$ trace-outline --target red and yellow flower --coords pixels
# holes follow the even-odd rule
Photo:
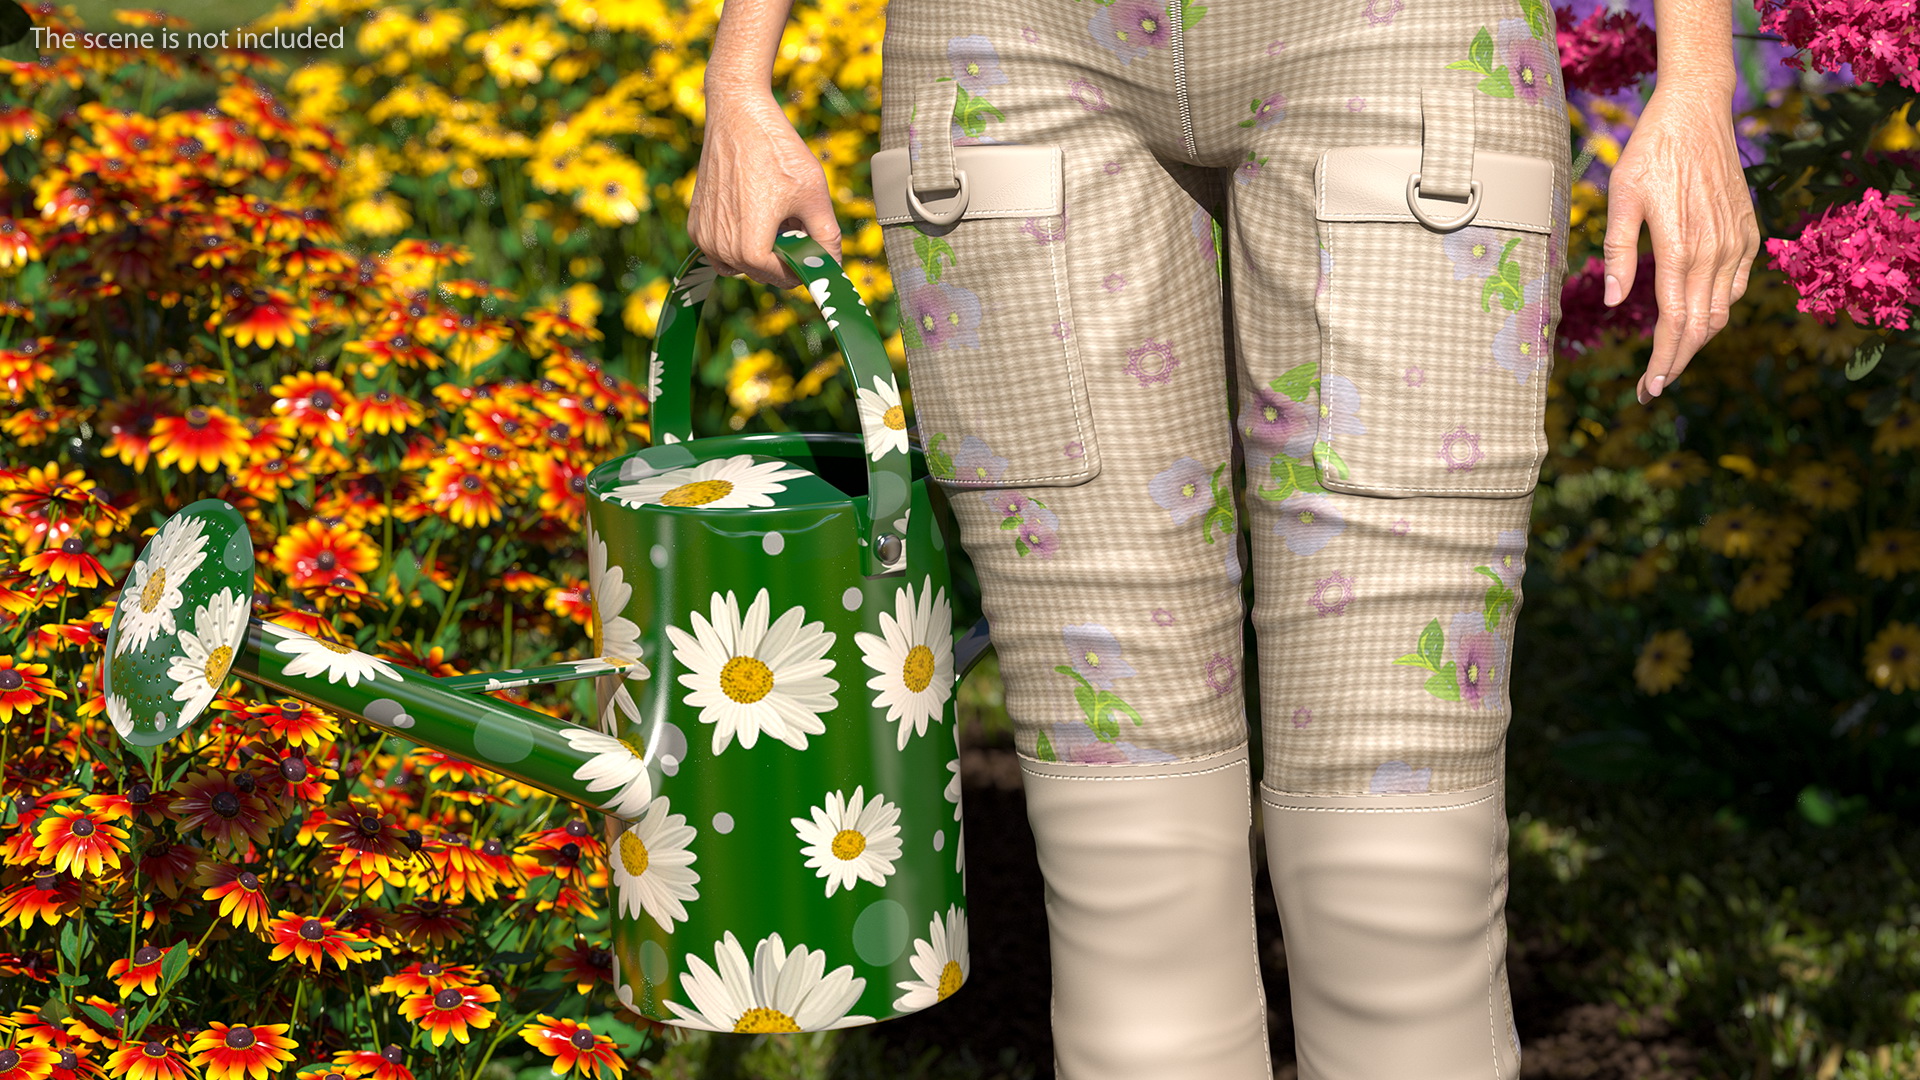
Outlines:
[[[619,1045],[609,1036],[597,1033],[577,1020],[561,1019],[542,1013],[520,1030],[521,1037],[541,1053],[553,1058],[552,1072],[557,1075],[571,1075],[576,1072],[587,1077],[598,1077],[603,1069],[613,1076],[620,1076],[627,1066],[619,1054]]]
[[[136,987],[148,995],[156,994],[165,956],[178,945],[165,948],[148,945],[138,948],[131,959],[123,957],[114,961],[109,968],[108,974],[119,987],[120,995],[124,1000]]]
[[[451,1035],[463,1044],[470,1041],[469,1030],[485,1029],[494,1022],[497,1015],[484,1004],[499,1001],[499,995],[491,985],[480,984],[475,986],[445,988],[435,992],[418,994],[404,1000],[400,1007],[401,1013],[431,1035],[432,1044],[438,1048]]]
[[[367,534],[351,526],[329,524],[316,518],[309,518],[283,532],[273,547],[273,566],[295,588],[320,586],[343,576],[363,590],[366,586],[363,574],[379,566],[379,548]]]
[[[47,675],[50,666],[43,663],[17,663],[12,655],[0,655],[0,722],[18,714],[23,715],[50,698],[66,699],[67,695],[54,687]]]
[[[197,1072],[184,1056],[174,1038],[149,1038],[140,1041],[130,1040],[122,1041],[107,1059],[107,1069],[112,1076],[126,1080],[190,1080]]]
[[[256,1080],[270,1073],[276,1073],[295,1057],[296,1042],[286,1037],[289,1024],[253,1025],[230,1025],[214,1021],[196,1035],[190,1048],[192,1064],[203,1069],[206,1080],[247,1080],[249,1074]]]
[[[122,854],[128,850],[128,831],[114,824],[111,816],[90,809],[54,806],[36,827],[41,862],[52,864],[54,869],[63,873],[71,872],[97,878],[107,869],[120,867]]]
[[[257,930],[267,922],[269,904],[263,884],[255,873],[226,863],[210,862],[201,865],[193,882],[203,890],[201,899],[218,902],[216,918],[228,920],[236,927]]]
[[[210,473],[239,468],[249,435],[246,426],[217,407],[195,405],[181,416],[160,416],[154,420],[151,446],[162,468],[178,465],[185,472],[204,470]]]
[[[344,969],[352,964],[373,959],[378,955],[378,948],[356,949],[352,946],[357,943],[371,943],[363,935],[340,928],[329,918],[305,917],[284,910],[266,927],[275,945],[268,959],[279,960],[289,957],[320,970],[330,958]]]

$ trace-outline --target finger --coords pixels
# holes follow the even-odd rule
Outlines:
[[[1717,260],[1700,260],[1696,256],[1686,269],[1683,302],[1685,315],[1681,332],[1673,350],[1669,354],[1667,367],[1662,371],[1649,366],[1648,391],[1656,398],[1680,376],[1698,351],[1715,332],[1713,324]]]
[[[1643,404],[1659,394],[1660,383],[1655,380],[1664,380],[1681,348],[1687,325],[1687,279],[1683,253],[1667,243],[1659,228],[1654,226],[1654,289],[1658,314],[1652,336],[1653,347],[1649,362],[1640,382],[1639,393]]]
[[[1640,233],[1644,218],[1639,199],[1632,185],[1622,185],[1609,190],[1607,210],[1608,218],[1603,244],[1604,272],[1609,280],[1604,302],[1607,306],[1615,306],[1631,292],[1634,283]]]
[[[757,238],[752,247],[753,256],[745,261],[750,276],[761,283],[784,290],[796,287],[800,283],[775,250],[778,234],[789,227],[785,220],[776,224],[771,223],[755,229],[750,233]]]
[[[1740,258],[1745,246],[1743,238],[1732,247],[1721,252],[1713,273],[1714,282],[1713,286],[1709,338],[1727,326],[1730,320],[1730,311],[1734,298],[1734,281],[1741,265]]]
[[[1733,297],[1736,301],[1743,297],[1748,287],[1752,267],[1762,245],[1762,240],[1753,215],[1749,212],[1744,223],[1745,241],[1739,263],[1736,268]]]
[[[844,262],[842,250],[842,234],[831,199],[823,184],[808,189],[808,195],[800,209],[801,226],[813,240],[829,251],[836,262]]]

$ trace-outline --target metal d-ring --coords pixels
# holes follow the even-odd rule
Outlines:
[[[920,200],[910,180],[907,189],[907,198],[913,211],[931,224],[942,225],[950,224],[960,219],[968,205],[968,193],[967,176],[964,170],[956,168],[954,172],[957,179],[958,192],[953,198],[953,204],[951,208],[937,212],[929,210]]]
[[[1479,208],[1483,182],[1477,179],[1470,180],[1470,195],[1467,206],[1460,216],[1448,221],[1435,221],[1420,206],[1417,197],[1417,189],[1422,174],[1416,171],[1409,176],[1406,190],[1408,206],[1417,219],[1432,228],[1442,231],[1450,231],[1466,225],[1476,216]]]

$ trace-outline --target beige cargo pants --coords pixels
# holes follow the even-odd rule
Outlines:
[[[1543,415],[1565,264],[1570,139],[1551,8],[1539,0],[1173,0],[891,0],[883,50],[883,150],[905,147],[911,173],[875,168],[876,195],[902,318],[917,433],[950,497],[979,580],[1022,757],[1063,767],[1212,761],[1246,746],[1241,576],[1252,574],[1266,804],[1352,806],[1355,796],[1415,796],[1399,806],[1500,805],[1512,648],[1532,494],[1546,449]],[[1505,892],[1505,818],[1498,818],[1482,892],[1497,914]],[[969,171],[967,198],[953,196],[959,170]],[[932,221],[963,200],[958,221]]]

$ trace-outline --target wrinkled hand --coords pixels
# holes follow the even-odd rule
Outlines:
[[[842,239],[821,163],[808,148],[771,94],[710,99],[687,225],[689,238],[721,275],[741,274],[779,288],[795,288],[801,283],[774,251],[778,232],[799,227],[840,262]]]
[[[1607,278],[1606,303],[1614,306],[1632,290],[1638,257],[1638,237],[1643,220],[1651,234],[1658,312],[1651,359],[1636,388],[1639,401],[1645,405],[1681,374],[1694,354],[1728,322],[1730,305],[1744,294],[1761,243],[1752,201],[1737,152],[1729,99],[1720,90],[1681,83],[1658,86],[1649,100],[1611,174],[1604,251]]]

